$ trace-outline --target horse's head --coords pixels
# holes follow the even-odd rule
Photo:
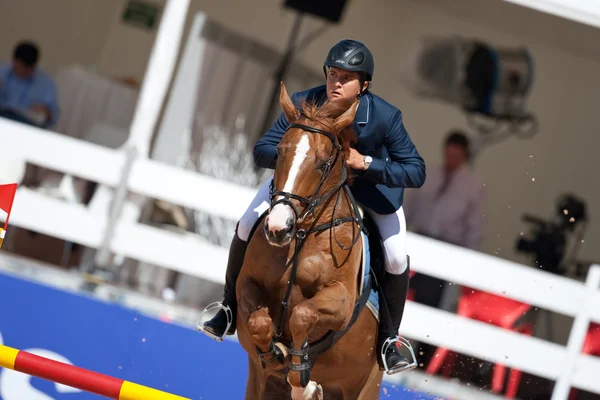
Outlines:
[[[329,199],[348,180],[348,170],[345,164],[345,159],[352,143],[356,137],[351,127],[358,104],[357,100],[348,108],[332,103],[328,103],[321,107],[304,103],[302,114],[291,100],[282,81],[281,85],[280,104],[289,123],[288,129],[277,147],[277,161],[271,191],[271,208],[264,225],[267,239],[272,245],[281,246],[288,245],[293,237],[298,223],[302,223],[309,214],[314,214],[315,210]]]

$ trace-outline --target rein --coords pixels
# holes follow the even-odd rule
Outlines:
[[[341,181],[323,195],[319,196],[320,191],[341,153],[342,147],[339,143],[337,137],[327,131],[297,123],[289,124],[288,130],[296,127],[309,132],[325,135],[332,141],[332,148],[326,168],[314,193],[308,198],[287,192],[276,191],[272,179],[270,189],[270,196],[271,208],[277,204],[285,204],[291,207],[296,218],[295,224],[301,223],[309,213],[314,216],[317,207],[327,201],[337,192],[337,197],[333,209],[331,222],[312,227],[308,229],[297,229],[294,253],[286,265],[286,269],[292,266],[290,277],[284,298],[281,304],[282,309],[276,326],[275,337],[281,338],[283,323],[286,315],[292,288],[294,284],[297,271],[299,254],[308,235],[327,230],[348,222],[353,222],[357,224],[359,229],[350,246],[346,247],[339,242],[333,230],[335,240],[339,247],[345,250],[351,249],[359,239],[363,226],[363,222],[354,199],[346,183],[347,173],[345,159],[342,158],[342,176]],[[335,211],[338,206],[342,192],[342,187],[346,192],[351,202],[353,210],[356,216],[348,216],[341,218],[335,218]],[[300,212],[291,200],[295,200],[304,205],[304,209]]]

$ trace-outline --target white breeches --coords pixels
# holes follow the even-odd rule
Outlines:
[[[403,273],[408,267],[406,247],[406,223],[403,209],[402,207],[394,213],[388,214],[379,214],[365,207],[364,211],[368,213],[377,226],[382,238],[384,250],[385,262],[385,268],[388,273],[398,275]],[[269,191],[272,176],[260,187],[255,197],[241,218],[238,225],[237,232],[238,237],[244,241],[248,241],[251,231],[259,217],[269,208]]]
[[[383,242],[385,261],[385,270],[391,274],[399,275],[405,272],[408,266],[406,246],[406,223],[403,209],[401,206],[395,213],[387,214],[379,214],[365,207],[364,208],[365,212],[369,214],[377,226]]]
[[[270,201],[269,197],[270,189],[270,184],[273,178],[269,177],[266,181],[259,189],[255,197],[241,218],[238,225],[237,232],[239,238],[244,241],[248,241],[252,229],[259,218],[269,207]]]

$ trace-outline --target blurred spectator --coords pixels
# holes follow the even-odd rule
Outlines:
[[[0,116],[26,123],[47,128],[52,126],[59,120],[59,110],[56,86],[50,75],[38,68],[38,63],[40,56],[40,50],[34,42],[22,41],[14,48],[12,63],[8,64],[0,64]]]
[[[404,204],[408,228],[416,233],[439,240],[475,250],[479,250],[483,240],[484,230],[484,213],[485,193],[483,185],[469,164],[470,154],[470,143],[466,135],[459,131],[451,131],[446,137],[443,148],[443,165],[428,167],[428,176],[423,187],[408,194]],[[447,283],[441,279],[421,274],[415,274],[410,281],[410,286],[414,291],[414,301],[433,307],[451,308],[446,304],[441,303]],[[425,364],[432,350],[431,346],[422,346]],[[440,268],[451,268],[451,265],[440,265]],[[457,290],[457,287],[449,287]]]
[[[466,135],[459,131],[451,131],[446,138],[443,150],[444,165],[429,167],[427,180],[422,188],[407,195],[407,221],[409,228],[417,233],[443,241],[475,250],[479,250],[483,240],[484,226],[484,210],[485,194],[483,185],[469,164],[470,154],[470,142]]]

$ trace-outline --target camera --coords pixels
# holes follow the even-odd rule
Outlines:
[[[564,194],[557,200],[555,217],[550,221],[545,221],[537,217],[525,214],[521,217],[523,221],[534,226],[528,237],[521,236],[516,243],[516,248],[519,252],[533,256],[537,267],[551,273],[566,275],[567,269],[566,257],[569,233],[575,231],[578,226],[584,227],[587,222],[586,205],[584,201],[572,194]],[[574,242],[571,258],[573,261],[579,244],[582,239],[583,231],[581,229]]]

